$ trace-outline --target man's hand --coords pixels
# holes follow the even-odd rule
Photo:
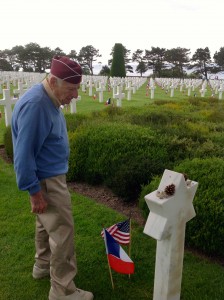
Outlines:
[[[41,214],[45,212],[47,208],[47,203],[42,194],[41,191],[38,192],[30,196],[31,207],[31,211],[32,213]]]

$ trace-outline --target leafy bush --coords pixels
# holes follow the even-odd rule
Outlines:
[[[4,140],[5,150],[8,157],[12,160],[13,160],[13,146],[12,141],[11,126],[7,126],[9,127],[6,127],[4,134]]]
[[[70,165],[68,177],[69,180],[85,180],[92,184],[96,184],[103,183],[110,187],[115,193],[129,200],[137,199],[140,189],[141,184],[147,183],[156,174],[160,173],[169,162],[166,146],[162,140],[152,134],[152,131],[148,128],[144,128],[128,124],[103,122],[102,124],[97,123],[93,123],[83,126],[70,136],[71,155],[70,156]]]
[[[194,206],[196,213],[196,217],[189,222],[186,233],[186,243],[189,245],[204,251],[207,254],[224,257],[223,249],[220,245],[224,245],[224,174],[224,160],[217,158],[211,158],[207,159],[202,159],[186,160],[174,169],[178,172],[183,172],[187,174],[189,178],[200,183],[194,199]]]
[[[80,125],[84,124],[89,121],[90,117],[88,115],[82,114],[78,114],[79,113],[75,114],[65,114],[65,117],[67,126],[67,130],[71,132],[76,130]]]
[[[177,172],[187,174],[190,179],[199,183],[198,188],[193,203],[194,208],[196,212],[196,217],[189,221],[186,228],[186,245],[193,247],[200,250],[209,255],[224,257],[223,249],[220,245],[224,245],[224,187],[223,183],[224,181],[224,160],[216,158],[204,159],[205,160],[196,158],[192,160],[186,160],[173,169]],[[161,180],[158,176],[153,178],[149,185],[143,186],[139,200],[139,205],[142,210],[142,213],[145,218],[148,216],[149,211],[144,199],[147,194],[157,189]]]
[[[149,210],[145,200],[145,196],[150,193],[158,189],[159,184],[161,179],[159,176],[155,176],[151,182],[147,185],[143,185],[141,191],[138,201],[139,207],[141,209],[142,215],[146,220],[149,214]]]
[[[208,117],[208,119],[207,117],[208,121],[217,123],[222,122],[223,122],[224,118],[224,111],[212,111]]]

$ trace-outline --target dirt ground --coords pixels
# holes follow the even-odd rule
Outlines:
[[[134,220],[140,225],[144,225],[145,221],[141,214],[141,212],[136,203],[128,203],[126,202],[121,198],[117,196],[108,188],[104,186],[92,186],[85,183],[69,182],[71,183],[68,183],[69,188],[70,188],[77,193],[84,195],[117,211],[123,214],[128,217],[130,217]]]

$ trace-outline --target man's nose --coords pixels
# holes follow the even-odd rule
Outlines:
[[[78,97],[78,90],[75,90],[73,93],[73,97],[76,98]]]

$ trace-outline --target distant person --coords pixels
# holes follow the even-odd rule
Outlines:
[[[78,97],[78,91],[82,77],[82,70],[79,64],[65,56],[55,56],[52,61],[50,74],[42,83],[35,85],[26,92],[16,104],[13,112],[12,123],[12,131],[14,154],[14,165],[19,189],[29,192],[31,207],[31,212],[36,215],[36,226],[35,243],[36,249],[35,262],[32,275],[36,280],[50,275],[51,281],[51,288],[49,294],[49,300],[89,300],[93,299],[93,294],[77,288],[73,280],[77,272],[76,260],[74,246],[74,227],[70,194],[67,187],[66,180],[66,175],[68,168],[69,147],[65,120],[60,108],[61,105],[65,105],[70,103],[72,99]]]

